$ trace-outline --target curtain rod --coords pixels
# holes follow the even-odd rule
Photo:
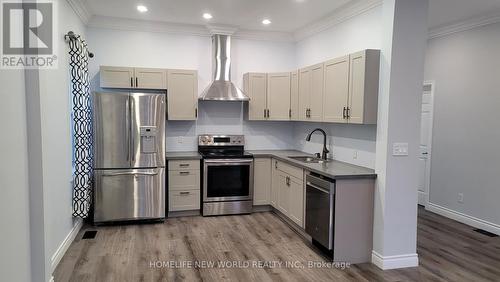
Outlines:
[[[64,35],[65,40],[74,40],[81,39],[81,36],[76,34],[73,31],[69,31],[68,33]],[[94,56],[94,54],[92,52],[88,51],[89,58],[93,58]],[[81,41],[84,43],[85,43],[85,40],[82,39]]]

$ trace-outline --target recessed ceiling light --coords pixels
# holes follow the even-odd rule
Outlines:
[[[148,10],[148,8],[146,6],[142,5],[138,5],[137,8],[137,10],[142,13],[149,11]]]
[[[263,21],[262,19],[262,24],[267,25],[271,24],[271,21],[268,19],[264,19]]]
[[[203,16],[203,18],[209,20],[207,19],[211,19],[214,17],[209,13],[204,13]]]

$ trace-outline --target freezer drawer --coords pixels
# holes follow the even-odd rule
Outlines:
[[[94,204],[94,223],[114,221],[136,220],[145,219],[160,219],[165,217],[165,168],[157,168],[153,169],[131,169],[109,170],[94,170],[95,183]]]

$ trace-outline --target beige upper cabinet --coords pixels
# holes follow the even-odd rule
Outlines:
[[[343,123],[347,123],[346,115],[349,91],[349,63],[350,65],[349,55],[346,56],[330,60],[324,63],[324,75],[323,118],[323,122]]]
[[[309,120],[310,91],[311,89],[311,68],[304,68],[299,70],[299,95],[298,99],[299,103],[299,107],[298,120],[305,121]]]
[[[167,89],[167,72],[165,69],[143,68],[134,68],[135,76],[135,88],[150,89]]]
[[[283,73],[269,73],[267,79],[267,118],[270,120],[290,120],[290,93],[291,88],[290,81],[290,72],[285,72]]]
[[[168,102],[168,120],[196,120],[198,113],[198,86],[197,71],[193,70],[168,70],[167,75],[167,84],[168,92],[167,90]]]
[[[347,114],[349,123],[362,124],[376,124],[377,120],[378,99],[379,77],[380,51],[370,49],[359,52],[350,55],[350,66],[349,87],[348,110]]]
[[[316,122],[321,122],[323,117],[323,91],[324,85],[323,87],[324,77],[324,71],[323,62],[310,67],[311,69],[311,87],[309,101],[309,120]]]
[[[323,81],[324,77],[323,68],[323,63],[304,68],[299,70],[299,120],[306,121],[313,121],[318,122],[322,121],[323,113]]]
[[[267,73],[245,73],[244,76],[244,92],[250,97],[250,101],[248,103],[248,120],[267,120]]]
[[[133,88],[135,84],[134,68],[127,67],[100,66],[100,86],[103,88]]]
[[[299,80],[298,71],[294,71],[290,73],[291,77],[291,84],[290,82],[291,87],[290,94],[291,92],[290,99],[290,119],[294,121],[300,120],[299,119]]]
[[[272,179],[271,158],[256,158],[254,162],[254,190],[253,205],[267,205],[271,203],[271,187]]]
[[[100,86],[103,88],[127,88],[150,89],[155,89],[162,90],[166,89],[166,70],[162,69],[144,68],[102,66],[100,66]]]

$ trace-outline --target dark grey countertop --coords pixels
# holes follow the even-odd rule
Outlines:
[[[197,159],[201,159],[201,155],[196,151],[181,151],[179,152],[166,152],[166,159],[169,160],[182,160]]]
[[[291,164],[298,167],[301,167],[309,171],[317,173],[333,179],[342,179],[365,178],[376,178],[375,170],[364,167],[354,165],[334,160],[326,163],[306,163],[289,158],[289,156],[313,156],[310,154],[294,150],[249,150],[248,152],[254,155],[254,157],[271,157]]]

